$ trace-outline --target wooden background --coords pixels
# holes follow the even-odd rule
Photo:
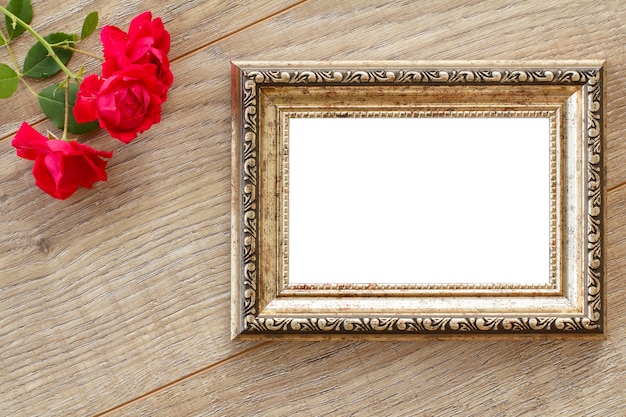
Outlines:
[[[99,183],[92,191],[82,190],[66,201],[53,200],[33,185],[32,162],[17,158],[10,142],[19,124],[26,119],[42,132],[52,125],[43,121],[35,101],[22,86],[16,100],[0,102],[0,416],[58,415],[235,416],[259,415],[512,416],[626,416],[626,256],[626,7],[621,0],[468,0],[436,1],[238,0],[187,1],[155,0],[34,0],[34,26],[42,31],[79,31],[82,19],[91,10],[99,10],[102,23],[126,28],[131,18],[147,9],[163,19],[172,36],[172,68],[176,79],[164,108],[163,121],[126,147],[101,132],[83,137],[95,148],[114,150],[107,183]],[[608,337],[603,341],[489,341],[323,342],[234,342],[230,340],[230,60],[293,60],[590,59],[607,59]],[[78,57],[72,63],[75,69],[84,61],[92,72],[98,63]],[[24,36],[15,47],[21,55],[32,42]],[[94,36],[82,48],[97,51],[100,45]],[[0,50],[0,62],[7,62],[6,50]]]

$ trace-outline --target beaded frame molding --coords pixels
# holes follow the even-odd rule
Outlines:
[[[604,61],[547,61],[331,62],[232,62],[232,237],[231,334],[233,338],[275,337],[312,338],[401,338],[409,336],[470,337],[497,336],[604,337],[606,324],[604,260],[605,247],[604,110]],[[550,120],[550,270],[547,284],[289,284],[289,119],[296,117],[544,117]]]

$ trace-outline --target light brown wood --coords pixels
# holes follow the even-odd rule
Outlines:
[[[93,146],[116,150],[109,169],[110,180],[63,202],[53,200],[32,185],[31,163],[17,158],[9,142],[21,120],[38,120],[38,111],[24,91],[16,106],[0,101],[0,284],[0,415],[97,415],[116,408],[110,415],[295,415],[572,415],[625,416],[626,350],[626,202],[626,77],[626,13],[621,0],[437,1],[403,2],[312,0],[301,2],[185,2],[148,0],[131,2],[95,0],[78,3],[88,10],[106,10],[101,21],[124,27],[132,15],[149,8],[163,17],[172,33],[175,81],[160,124],[122,148],[103,133],[84,137]],[[429,341],[422,342],[244,343],[230,341],[230,60],[312,60],[568,59],[607,59],[608,241],[608,329],[606,341],[490,342]],[[34,1],[39,17],[68,24],[72,20],[59,17],[67,2]],[[81,14],[80,6],[71,6],[71,13]]]
[[[346,415],[369,416],[497,416],[622,415],[624,410],[623,397],[619,399],[620,388],[608,388],[623,382],[623,366],[617,363],[621,358],[614,346],[563,342],[491,342],[428,341],[424,342],[359,342],[269,343],[242,357],[113,412],[109,416],[142,415],[162,416],[181,415],[216,415],[327,416]],[[570,372],[578,367],[580,361],[590,361],[606,376],[600,385],[595,385],[582,375],[575,376]],[[576,398],[564,399],[565,392],[577,392]]]

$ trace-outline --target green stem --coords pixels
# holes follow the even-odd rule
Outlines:
[[[59,45],[58,48],[63,49],[69,50],[73,52],[85,55],[96,59],[100,61],[104,61],[105,60],[101,57],[95,54],[75,48],[68,45]]]
[[[5,36],[1,28],[0,29],[0,38],[4,41],[4,45],[7,49],[11,60],[14,67],[17,71],[19,74],[19,66],[16,59],[11,47],[10,48],[8,36]]]
[[[28,24],[23,21],[4,7],[0,5],[0,11],[13,20],[27,31],[41,43],[48,52],[49,54],[67,76],[76,81],[77,76],[68,69],[62,62],[58,57],[49,43],[41,36]]]
[[[7,49],[13,66],[15,70],[19,77],[20,81],[22,81],[26,87],[33,95],[37,97],[38,95],[26,81],[23,77],[13,51],[10,46],[8,36],[5,36],[1,28],[0,29],[0,38],[4,41],[4,45]]]
[[[65,87],[65,108],[63,132],[62,140],[66,141],[68,140],[67,135],[68,130],[69,110],[69,80],[66,80]]]
[[[1,28],[0,29],[0,40],[1,38],[3,42],[4,40],[4,45],[8,46],[9,42],[8,35],[6,38]]]
[[[28,83],[24,78],[20,75],[19,79],[34,96],[38,98],[39,96]]]

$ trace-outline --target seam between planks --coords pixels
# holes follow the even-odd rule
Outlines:
[[[203,45],[191,50],[180,56],[170,61],[174,63],[181,60],[191,56],[201,51],[222,41],[240,33],[246,30],[271,19],[279,15],[287,12],[296,8],[309,1],[310,0],[302,0],[294,4],[264,17],[258,20],[248,24],[236,30],[227,33]]]
[[[625,186],[626,186],[626,181],[623,182],[606,189],[607,194],[610,193],[614,192]]]
[[[244,356],[251,352],[259,349],[271,343],[269,342],[262,342],[256,345],[220,360],[212,364],[191,373],[176,380],[170,382],[132,399],[107,410],[93,415],[92,417],[103,417],[111,414],[111,413],[119,411],[131,404],[145,399],[161,392],[169,388],[194,378],[206,372],[237,359],[242,356]]]

